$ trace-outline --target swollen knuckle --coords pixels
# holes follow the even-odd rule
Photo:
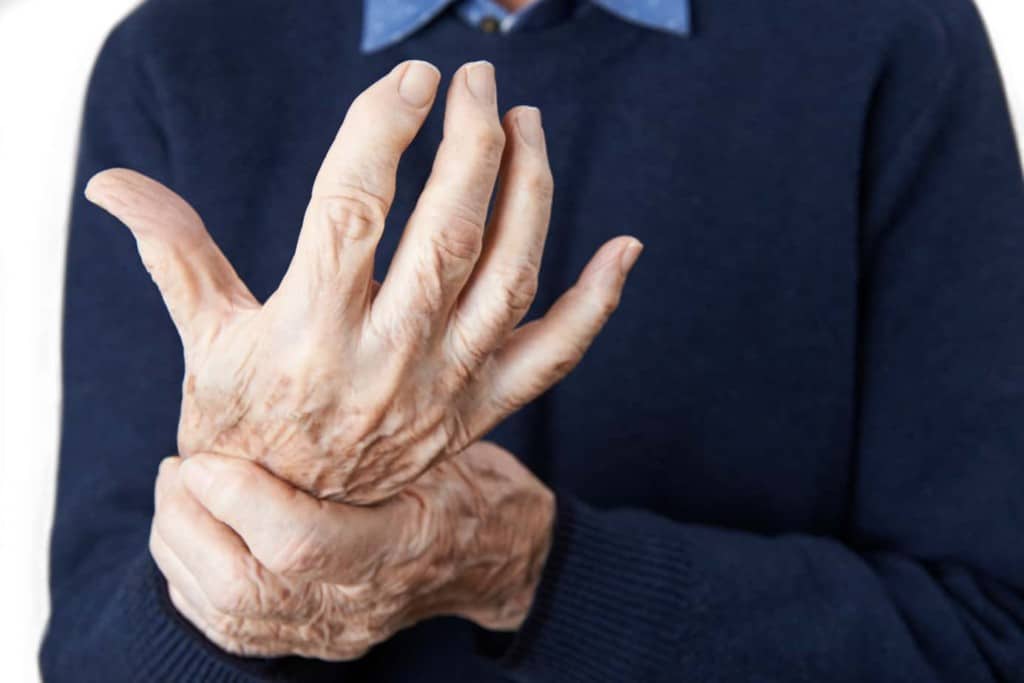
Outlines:
[[[317,201],[322,223],[331,233],[344,239],[353,240],[365,239],[376,234],[383,222],[387,211],[386,203],[381,199],[364,190],[356,188],[347,188],[341,193],[319,198]]]
[[[594,287],[584,287],[576,284],[573,288],[574,298],[585,313],[591,324],[602,325],[615,311],[618,307],[620,299],[620,292]]]
[[[556,356],[555,362],[552,366],[553,372],[553,377],[563,377],[573,370],[580,362],[585,352],[585,348],[579,344],[567,344],[561,353]]]
[[[510,285],[506,283],[501,286],[500,297],[506,310],[518,315],[528,310],[534,299],[536,291],[536,284],[529,288],[525,288],[521,286]]]
[[[471,146],[474,154],[486,163],[495,164],[500,161],[504,148],[506,139],[503,131],[499,126],[481,126],[470,132]]]
[[[531,197],[547,202],[552,200],[554,191],[554,180],[550,169],[546,164],[538,168],[531,170],[526,176],[524,182],[525,189]]]
[[[525,312],[533,302],[538,290],[538,270],[533,264],[521,261],[503,264],[500,266],[498,278],[499,284],[499,296],[505,307],[517,313]]]
[[[618,308],[620,301],[620,296],[618,292],[606,294],[598,298],[595,305],[598,319],[603,322],[609,318]]]
[[[432,243],[439,255],[446,260],[463,261],[475,261],[480,252],[482,245],[482,220],[466,208],[453,207],[443,220],[439,221],[439,226],[431,235]]]

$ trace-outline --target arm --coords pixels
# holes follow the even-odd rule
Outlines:
[[[553,546],[531,616],[499,661],[520,681],[694,680],[699,681],[1023,681],[1024,673],[1024,186],[997,70],[976,14],[967,10],[927,29],[927,35],[901,41],[900,67],[887,70],[868,130],[864,230],[864,311],[859,439],[848,530],[840,539],[792,535],[773,537],[681,523],[633,510],[600,511],[562,495]]]

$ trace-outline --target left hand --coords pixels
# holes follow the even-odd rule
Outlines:
[[[439,76],[433,66],[407,61],[361,94],[352,105],[314,183],[294,257],[278,289],[262,304],[253,297],[187,201],[155,181],[125,169],[103,171],[90,181],[86,194],[132,228],[144,263],[160,289],[183,341],[186,362],[177,450],[184,458],[203,452],[248,458],[315,496],[350,503],[375,503],[392,496],[434,464],[461,451],[559,380],[575,366],[616,307],[628,273],[640,253],[641,243],[624,235],[603,245],[576,281],[542,318],[518,326],[534,298],[554,190],[539,111],[519,106],[499,121],[493,67],[484,63],[466,65],[453,77],[445,112],[445,132],[434,165],[382,283],[373,280],[374,256],[394,196],[399,159],[429,112]],[[500,168],[501,182],[486,231],[484,227]],[[402,95],[411,78],[417,96],[412,102]]]
[[[168,582],[171,600],[178,610],[208,638],[227,652],[247,656],[299,655],[330,660],[353,660],[397,631],[434,615],[457,615],[493,630],[518,629],[529,609],[549,547],[554,514],[554,495],[505,450],[483,441],[429,471],[400,494],[375,507],[360,507],[317,499],[279,479],[255,463],[234,457],[201,454],[187,459],[169,457],[162,463],[156,487],[156,510],[149,549]]]

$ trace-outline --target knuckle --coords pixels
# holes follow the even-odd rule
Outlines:
[[[556,357],[556,361],[552,364],[550,376],[544,379],[552,380],[566,376],[579,364],[586,350],[584,346],[570,343],[566,345],[562,352]]]
[[[244,561],[236,560],[230,563],[215,583],[214,589],[209,596],[210,602],[220,614],[237,616],[255,613],[260,602],[249,568]]]
[[[409,296],[410,305],[404,310],[395,311],[393,318],[385,322],[379,334],[391,353],[397,367],[403,367],[420,354],[431,333],[432,316],[441,309],[444,296],[436,277],[429,277],[418,271],[415,276],[417,281],[416,291]]]
[[[349,624],[348,632],[338,646],[338,655],[345,660],[354,660],[359,659],[366,655],[380,639],[371,632],[363,622],[365,617],[361,614],[354,624]]]
[[[482,221],[470,211],[464,208],[455,208],[449,212],[445,219],[439,221],[439,227],[431,233],[431,240],[437,253],[444,261],[469,262],[474,262],[478,256],[482,247]]]
[[[347,187],[336,194],[321,197],[316,200],[317,208],[322,224],[331,234],[347,240],[360,240],[374,236],[383,224],[387,213],[387,204],[385,200],[363,189],[354,187]]]
[[[524,180],[524,185],[526,190],[530,196],[543,201],[548,202],[553,199],[554,189],[554,182],[552,172],[548,166],[545,164],[528,172]]]
[[[243,620],[231,614],[219,614],[211,616],[211,628],[219,637],[219,642],[224,645],[229,646],[237,652],[244,650],[242,639],[247,630]]]
[[[620,301],[620,293],[617,291],[598,296],[595,304],[596,316],[601,323],[607,320],[618,308]]]
[[[538,290],[538,268],[531,263],[524,261],[518,261],[500,265],[498,274],[499,290],[498,295],[503,305],[517,314],[525,312],[533,302]]]
[[[273,655],[273,649],[266,641],[272,639],[274,633],[267,633],[267,624],[256,624],[244,618],[231,615],[212,615],[209,620],[207,636],[222,649],[230,654],[243,657],[264,656],[269,656]]]
[[[471,148],[474,154],[484,162],[490,164],[497,164],[500,160],[505,146],[506,138],[504,132],[500,126],[496,125],[479,126],[470,132]]]
[[[369,652],[373,645],[362,628],[353,628],[351,624],[347,624],[340,637],[334,640],[332,655],[342,661],[351,661],[361,659]]]
[[[617,309],[620,301],[621,292],[616,289],[609,289],[597,287],[585,287],[578,284],[573,287],[574,299],[585,313],[585,317],[589,319],[587,326],[599,329]]]

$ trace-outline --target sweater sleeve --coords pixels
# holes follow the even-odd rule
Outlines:
[[[351,666],[291,658],[266,660],[235,658],[216,648],[179,616],[167,598],[165,582],[148,554],[148,534],[153,512],[153,488],[160,459],[176,451],[177,400],[183,369],[181,347],[156,291],[141,265],[130,235],[116,220],[87,202],[82,194],[86,181],[97,171],[114,166],[127,166],[165,182],[172,182],[169,159],[174,155],[165,130],[151,68],[142,49],[148,33],[138,11],[111,32],[94,66],[86,97],[74,185],[67,256],[63,351],[63,414],[57,500],[51,547],[50,587],[52,611],[40,655],[42,675],[50,682],[209,681],[222,682],[343,680]]]
[[[597,510],[567,494],[561,495],[554,543],[531,614],[518,634],[497,654],[501,666],[518,681],[908,681],[1024,681],[1024,185],[1000,77],[979,17],[970,3],[938,0],[928,6],[944,9],[893,48],[901,60],[882,69],[865,125],[858,422],[853,489],[846,528],[834,537],[787,534],[767,536],[670,520],[639,510]]]

